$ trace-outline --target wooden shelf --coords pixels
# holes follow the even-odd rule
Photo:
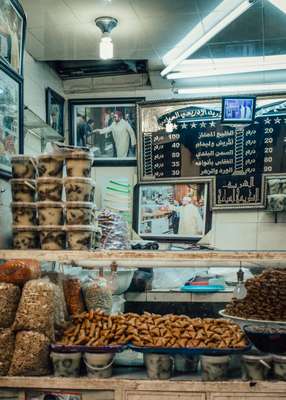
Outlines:
[[[275,382],[268,381],[250,382],[246,382],[239,380],[233,380],[214,382],[205,382],[198,380],[188,380],[177,378],[165,381],[144,379],[133,379],[130,374],[130,378],[114,377],[108,379],[84,378],[65,378],[43,377],[0,377],[0,388],[11,389],[19,389],[23,390],[28,389],[71,390],[82,390],[86,391],[93,390],[118,390],[123,389],[126,391],[132,390],[141,391],[154,391],[158,392],[162,391],[175,392],[179,393],[184,392],[209,392],[232,393],[242,392],[247,393],[282,393],[286,394],[286,382],[275,381]]]
[[[57,261],[63,263],[74,263],[85,260],[92,261],[95,266],[109,266],[112,261],[116,261],[119,266],[123,266],[127,268],[142,267],[196,267],[217,266],[216,264],[223,266],[235,267],[240,265],[240,263],[260,264],[264,266],[271,266],[271,263],[279,262],[286,265],[286,251],[266,251],[262,252],[252,251],[133,251],[129,250],[125,251],[120,250],[106,251],[108,250],[88,251],[67,251],[21,250],[5,250],[0,250],[0,259],[33,259],[41,261]]]
[[[206,303],[210,303],[219,302],[226,303],[230,302],[233,296],[233,291],[225,291],[214,293],[195,293],[176,291],[171,290],[167,291],[151,290],[153,291],[148,291],[139,293],[133,292],[129,292],[125,293],[125,297],[126,301],[131,302],[172,302],[170,303],[179,302]]]

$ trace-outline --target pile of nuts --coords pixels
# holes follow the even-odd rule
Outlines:
[[[225,310],[227,314],[248,319],[268,320],[279,321],[286,321],[286,271],[281,269],[269,269],[271,270],[266,270],[261,274],[246,281],[247,294],[245,298],[241,300],[235,299],[228,305]]]
[[[65,345],[86,345],[95,347],[121,345],[131,343],[136,346],[164,347],[171,348],[213,348],[217,349],[230,348],[244,348],[247,344],[244,334],[238,326],[226,320],[218,319],[203,319],[197,318],[193,319],[187,316],[170,314],[166,315],[151,314],[146,312],[142,315],[131,313],[110,316],[105,314],[102,310],[90,311],[73,317],[73,325],[66,330],[62,339],[58,344]]]

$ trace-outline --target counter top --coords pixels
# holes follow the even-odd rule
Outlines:
[[[112,261],[116,261],[118,265],[126,268],[143,267],[196,267],[216,266],[216,263],[224,267],[237,267],[241,263],[261,265],[266,267],[273,266],[273,263],[278,262],[286,265],[286,251],[212,251],[208,250],[194,251],[150,251],[142,250],[138,251],[126,250],[112,250],[80,251],[71,251],[67,250],[57,251],[33,250],[6,250],[4,249],[0,251],[0,259],[33,259],[41,261],[57,261],[63,263],[74,263],[85,260],[92,261],[94,266],[109,266]],[[211,265],[206,263],[212,263]]]

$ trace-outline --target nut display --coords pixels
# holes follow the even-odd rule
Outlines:
[[[257,276],[246,281],[247,295],[243,300],[233,299],[231,303],[226,306],[225,312],[230,315],[250,319],[281,321],[286,321],[286,271],[279,269],[270,269]]]
[[[20,288],[12,284],[8,283],[0,283],[0,328],[8,328],[13,324],[15,317],[21,293]]]
[[[12,179],[10,180],[12,193],[12,198],[14,202],[34,202],[35,200],[36,187],[35,186],[35,181],[31,179]]]
[[[54,294],[52,284],[46,279],[35,279],[37,280],[32,280],[26,283],[24,287],[13,327],[14,331],[22,331],[22,330],[38,332],[44,334],[53,340],[54,338]]]
[[[46,202],[38,202],[37,205],[38,213],[39,225],[61,225],[63,222],[63,206],[61,202],[48,202],[44,201]]]
[[[9,375],[14,376],[36,376],[47,375],[50,371],[49,350],[50,340],[46,336],[38,332],[26,331],[17,332],[15,346],[15,350],[13,356],[11,365],[9,371]]]
[[[36,174],[36,161],[34,157],[30,156],[21,155],[11,156],[12,172],[13,178],[17,178],[34,179]]]
[[[15,339],[15,335],[13,331],[9,328],[7,329],[0,329],[0,376],[2,376],[7,375],[7,374],[9,370],[12,359],[13,353],[14,353]]]
[[[6,261],[6,262],[0,266],[0,282],[11,283],[17,285],[22,285],[28,281],[32,279],[38,279],[41,274],[40,263],[35,260],[23,259],[25,260],[18,259],[13,260]],[[13,299],[17,297],[13,292],[8,295],[12,295]]]
[[[214,348],[218,349],[229,348],[241,348],[245,347],[247,343],[244,334],[238,326],[226,320],[218,319],[203,319],[197,318],[193,319],[186,316],[180,316],[171,314],[165,315],[151,314],[146,312],[141,315],[130,313],[111,316],[106,315],[102,310],[91,311],[74,316],[73,325],[65,331],[60,344],[69,345],[85,345],[94,346],[119,345],[130,343],[136,346],[167,347],[168,348]]]
[[[37,210],[36,205],[35,203],[31,203],[13,202],[11,205],[12,211],[13,225],[15,226],[19,225],[20,226],[32,226],[36,225],[37,221]]]
[[[66,277],[66,278],[63,282],[63,284],[64,294],[68,310],[71,315],[74,315],[80,313],[84,311],[84,305],[81,290],[81,284],[80,279],[73,277]]]
[[[46,154],[48,155],[42,155],[38,156],[38,172],[40,177],[56,177],[61,178],[63,173],[63,167],[64,161],[62,156],[56,155],[50,155]]]
[[[90,177],[91,175],[92,158],[89,153],[83,152],[72,152],[66,156],[66,166],[67,176],[74,177]]]
[[[34,249],[38,248],[38,231],[37,227],[33,226],[14,226],[12,227],[13,233],[13,248],[16,249],[26,250],[27,249]]]

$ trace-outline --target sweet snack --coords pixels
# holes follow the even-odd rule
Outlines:
[[[72,177],[90,177],[91,175],[91,171],[92,163],[93,159],[89,153],[83,152],[77,151],[79,152],[73,152],[69,153],[66,157],[66,166],[67,176]]]
[[[16,155],[11,157],[12,170],[12,174],[13,178],[17,178],[34,179],[36,175],[37,170],[36,167],[36,160],[35,158],[31,156],[21,155]]]
[[[31,179],[12,179],[10,180],[12,193],[12,198],[14,202],[34,202],[35,200],[35,196],[36,190],[35,181]]]
[[[40,177],[54,177],[61,178],[63,174],[63,168],[64,160],[62,156],[58,155],[52,155],[46,154],[48,155],[40,155],[37,160],[38,162],[38,172]]]
[[[62,179],[58,178],[52,178],[42,177],[37,179],[38,200],[41,201],[49,201],[58,202],[62,200],[62,192],[63,186]]]
[[[37,222],[37,208],[35,203],[31,203],[27,202],[26,203],[18,202],[13,202],[11,205],[12,213],[13,225],[35,226]]]
[[[63,284],[64,294],[68,310],[68,312],[72,315],[81,314],[84,310],[84,305],[81,290],[81,284],[80,279],[79,279],[75,277],[66,277],[66,279],[64,279]]]
[[[36,226],[14,226],[12,227],[13,235],[13,248],[15,249],[19,249],[23,250],[28,249],[34,249],[38,248],[38,230]]]
[[[15,343],[15,335],[11,328],[7,328],[9,329],[0,329],[0,376],[2,376],[7,375],[7,374],[9,370],[13,355],[14,351]]]
[[[63,227],[61,226],[39,226],[40,238],[41,249],[46,250],[60,250],[65,249],[66,245],[66,233]]]
[[[80,225],[68,225],[70,226],[66,226],[67,240],[67,248],[71,250],[89,250],[93,248],[94,229],[92,226]]]
[[[241,331],[240,327],[226,320],[220,319],[203,319],[197,318],[193,319],[183,315],[180,316],[171,314],[165,315],[151,314],[146,312],[142,315],[131,313],[107,316],[102,310],[91,311],[74,316],[73,321],[73,325],[66,330],[60,343],[64,345],[84,345],[95,346],[120,345],[131,343],[136,346],[160,347],[173,348],[213,348],[217,349],[232,348],[244,348],[247,344],[244,333]]]
[[[92,224],[94,217],[94,204],[90,202],[66,202],[65,206],[66,208],[66,223],[69,225],[88,225]]]
[[[51,202],[46,201],[42,202],[38,202],[37,204],[38,214],[39,225],[59,225],[63,224],[63,204],[60,202]]]
[[[41,269],[40,264],[37,260],[25,259],[24,260],[18,259],[9,260],[0,266],[0,282],[10,283],[21,286],[28,281],[34,279],[38,279],[41,275]],[[16,297],[15,295],[12,296]]]
[[[66,197],[66,201],[71,202],[77,201],[82,202],[93,202],[94,198],[95,183],[92,179],[88,178],[81,178],[69,177],[65,178],[64,182]]]

